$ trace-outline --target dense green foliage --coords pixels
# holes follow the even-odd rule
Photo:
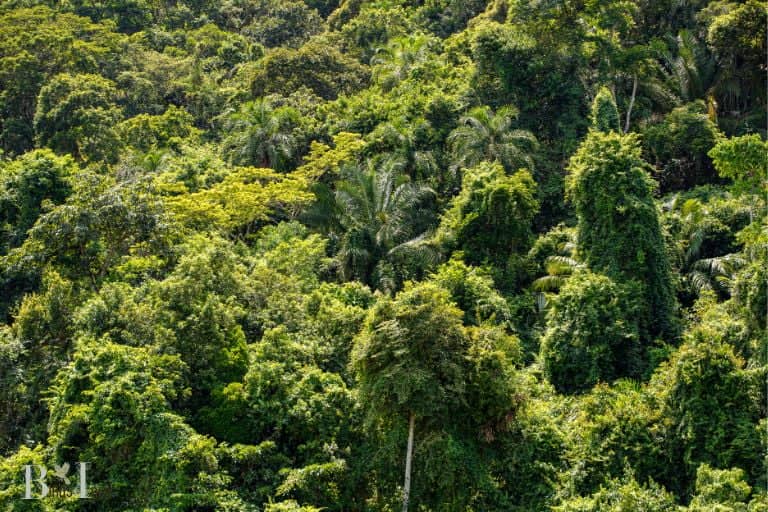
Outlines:
[[[569,199],[573,202],[578,220],[577,249],[579,256],[590,269],[604,273],[622,282],[637,282],[643,290],[643,311],[638,312],[643,336],[664,336],[671,337],[675,335],[675,301],[666,249],[653,196],[654,183],[648,173],[649,165],[642,160],[636,136],[594,130],[590,132],[570,161],[566,189]]]
[[[621,377],[637,377],[640,373],[642,362],[638,322],[639,307],[636,288],[626,285],[622,286],[613,282],[607,277],[586,272],[579,272],[569,278],[552,303],[547,317],[547,329],[542,338],[542,353],[544,368],[551,383],[560,391],[568,392],[589,389],[599,382],[611,381]]]
[[[390,511],[401,508],[408,486],[410,510],[458,512],[715,511],[768,511],[768,318],[768,145],[765,132],[767,3],[763,0],[708,1],[340,0],[0,0],[0,511]],[[71,494],[26,500],[25,465],[45,466],[52,487],[66,468],[74,490],[78,461],[88,462],[88,501]]]
[[[591,118],[592,128],[598,131],[603,132],[620,131],[620,121],[617,106],[612,93],[606,87],[602,87],[598,92],[593,102],[591,112]]]

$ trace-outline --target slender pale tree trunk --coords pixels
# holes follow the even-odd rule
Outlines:
[[[633,108],[636,96],[638,81],[636,73],[633,77],[633,86],[632,93],[628,107],[626,116],[626,120],[624,129],[624,133],[628,132],[630,125],[631,116],[631,112]]]
[[[415,414],[411,411],[409,421],[409,432],[408,437],[406,458],[405,477],[403,495],[403,512],[407,512],[409,504],[411,481],[411,473],[413,449],[414,432],[415,422]]]

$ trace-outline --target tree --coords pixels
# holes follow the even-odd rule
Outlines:
[[[303,1],[291,1],[261,0],[257,2],[253,2],[257,7],[249,23],[240,29],[243,34],[257,41],[268,48],[277,47],[297,47],[322,30],[324,23],[316,10],[309,7]]]
[[[488,106],[474,108],[459,120],[459,126],[448,137],[454,164],[458,168],[472,168],[484,161],[501,163],[508,172],[524,167],[531,169],[534,165],[531,155],[536,146],[536,140],[530,132],[512,128],[512,123],[518,113],[514,107],[510,106],[500,108],[494,113]]]
[[[14,154],[20,154],[33,148],[34,139],[33,120],[40,90],[54,75],[61,73],[103,73],[107,77],[126,50],[121,44],[122,36],[112,32],[109,26],[95,23],[86,18],[67,13],[58,12],[42,5],[32,8],[13,8],[4,10],[0,18],[0,92],[0,147]]]
[[[297,210],[309,204],[313,198],[308,186],[305,176],[294,173],[286,175],[279,174],[271,170],[252,167],[241,167],[229,173],[220,183],[194,193],[176,195],[166,198],[166,204],[176,215],[176,219],[190,228],[198,230],[219,231],[235,238],[248,239],[252,237],[257,228],[271,220],[295,216]]]
[[[328,20],[329,24],[334,30],[338,30],[343,41],[342,45],[362,63],[370,63],[379,48],[385,47],[389,41],[414,33],[415,27],[406,10],[401,7],[391,7],[384,9],[369,5],[365,5],[358,0],[345,0],[340,7],[329,16]],[[348,19],[354,10],[354,17]]]
[[[360,394],[371,418],[397,418],[408,422],[408,430],[403,497],[403,511],[408,510],[413,447],[417,420],[425,431],[429,426],[446,419],[463,404],[465,389],[465,354],[470,344],[461,322],[462,312],[450,303],[447,292],[432,284],[425,283],[408,287],[394,299],[382,298],[371,311],[353,349],[352,362],[358,376]]]
[[[470,20],[482,12],[487,6],[487,2],[480,0],[461,1],[457,0],[429,0],[422,5],[417,11],[417,15],[427,27],[431,31],[437,35],[444,38],[463,29]]]
[[[573,258],[576,247],[576,234],[575,229],[559,224],[546,233],[539,236],[531,248],[527,256],[530,261],[536,266],[535,274],[539,275],[546,272],[546,275],[538,278],[532,282],[533,288],[540,292],[554,291],[560,288],[564,283],[566,278],[576,270],[585,267],[582,263]]]
[[[351,433],[358,423],[348,421],[354,407],[353,393],[338,374],[321,370],[312,360],[311,349],[301,345],[308,340],[301,340],[309,333],[293,334],[283,327],[268,330],[259,344],[250,351],[251,364],[241,382],[233,382],[222,390],[215,406],[205,417],[207,424],[215,427],[218,436],[236,442],[254,443],[267,439],[276,442],[282,453],[290,457],[292,467],[300,468],[328,461],[328,447],[335,444],[338,450],[336,457],[342,458],[352,440]],[[332,499],[325,499],[325,503],[332,504]]]
[[[569,499],[559,505],[552,508],[553,512],[627,512],[633,510],[651,510],[659,512],[675,512],[680,510],[676,504],[673,496],[652,480],[647,485],[641,485],[630,475],[620,479],[612,479],[598,491],[588,497],[577,497]]]
[[[483,162],[473,168],[467,169],[464,174],[461,192],[453,198],[451,205],[444,215],[437,233],[437,240],[447,252],[454,249],[462,250],[467,262],[474,265],[492,264],[506,275],[506,268],[511,257],[526,253],[533,242],[532,223],[539,206],[536,196],[536,185],[528,171],[521,170],[508,177],[499,163]],[[511,273],[499,281],[502,286],[515,285],[515,278]]]
[[[373,79],[386,91],[390,90],[403,80],[407,78],[412,68],[430,59],[432,55],[430,51],[436,42],[432,39],[423,35],[413,35],[391,40],[386,47],[378,48],[375,54],[371,59],[371,64],[373,68]]]
[[[0,166],[0,225],[3,233],[0,239],[0,254],[4,254],[10,249],[19,246],[27,236],[27,232],[34,224],[42,212],[46,203],[50,205],[61,204],[71,192],[70,178],[77,172],[77,167],[71,157],[60,157],[47,150],[35,150]]]
[[[282,171],[287,170],[289,163],[294,159],[298,144],[296,132],[300,122],[299,114],[295,109],[288,107],[273,108],[265,99],[244,103],[238,111],[227,115],[224,122],[225,137],[222,143],[224,152],[232,163],[245,166],[249,165]]]
[[[29,397],[29,390],[25,389],[26,371],[22,362],[25,355],[24,346],[7,325],[1,325],[0,330],[0,381],[0,402],[8,405],[0,414],[0,453],[4,455],[9,452],[18,444],[18,440],[25,434],[29,436],[28,416],[34,409],[25,396]]]
[[[116,131],[127,146],[146,152],[153,148],[175,147],[183,140],[190,140],[199,133],[192,125],[193,119],[191,115],[184,110],[172,105],[161,115],[140,114],[126,120],[119,124]]]
[[[513,103],[520,111],[519,125],[536,133],[540,140],[556,146],[551,150],[559,158],[572,151],[578,140],[589,124],[587,117],[588,106],[585,101],[588,95],[581,73],[584,57],[572,50],[581,44],[562,32],[583,29],[570,21],[558,22],[557,17],[576,16],[572,2],[562,1],[553,4],[551,9],[532,9],[529,4],[505,2],[510,9],[509,19],[521,20],[536,15],[543,15],[538,24],[502,23],[483,21],[475,24],[467,33],[470,38],[473,72],[470,84],[481,102],[496,109]],[[526,12],[514,12],[518,9]]]
[[[768,142],[762,140],[758,134],[753,134],[721,140],[716,146],[709,150],[708,154],[713,161],[715,168],[720,176],[733,180],[734,190],[743,193],[760,195],[761,191],[768,189],[768,183],[766,179],[766,172],[768,172]]]
[[[706,155],[723,137],[716,124],[711,118],[703,101],[701,100],[676,108],[664,118],[663,122],[648,126],[643,133],[643,144],[645,152],[658,170],[657,174],[663,193],[676,190],[686,189],[716,180],[711,158]]]
[[[269,48],[282,47],[299,47],[309,39],[323,30],[324,24],[322,17],[326,17],[329,6],[323,4],[335,4],[334,0],[315,0],[314,2],[265,0],[236,0],[221,4],[214,4],[216,8],[208,10],[213,21],[229,33],[238,33]]]
[[[618,110],[612,92],[606,87],[601,87],[592,104],[591,115],[592,128],[598,131],[605,132],[609,132],[613,131],[618,132],[621,130]]]
[[[603,273],[617,282],[637,281],[642,287],[645,307],[640,314],[640,329],[643,340],[653,336],[666,336],[672,338],[676,336],[676,304],[666,250],[652,193],[655,185],[648,172],[650,166],[642,160],[637,136],[591,131],[570,161],[566,185],[567,198],[574,204],[578,220],[577,250],[579,258],[593,271]]]
[[[766,102],[766,93],[763,86],[764,78],[766,27],[766,2],[758,0],[749,0],[742,3],[727,3],[722,10],[709,20],[706,38],[707,44],[714,54],[719,66],[719,72],[714,85],[721,111],[729,115],[723,122],[738,134],[758,126],[762,127]]]
[[[146,179],[134,182],[116,183],[112,177],[98,175],[91,172],[82,172],[77,174],[73,192],[66,201],[40,216],[23,244],[8,254],[6,271],[12,274],[22,268],[38,272],[47,264],[55,263],[62,274],[75,279],[86,279],[90,286],[95,290],[117,264],[130,256],[166,255],[172,234],[165,210]]]
[[[558,391],[571,393],[587,390],[599,382],[608,382],[621,377],[638,377],[643,370],[642,353],[638,329],[637,314],[639,307],[636,287],[618,284],[604,276],[582,271],[576,273],[568,279],[554,298],[547,314],[547,326],[541,342],[541,354],[546,375]]]
[[[34,127],[37,140],[57,152],[70,154],[82,161],[115,161],[120,144],[113,127],[121,119],[122,113],[115,103],[117,90],[113,82],[98,75],[89,74],[79,75],[61,74],[54,77],[41,89],[34,118]]]
[[[121,1],[105,0],[88,1],[84,0],[74,0],[66,6],[80,16],[87,16],[96,21],[111,19],[117,24],[118,31],[129,33],[133,33],[150,27],[159,15],[162,8],[160,2],[156,0],[125,0]]]
[[[768,302],[768,271],[764,256],[758,258],[736,275],[733,286],[733,295],[737,303],[744,308],[744,312],[748,324],[753,331],[758,334],[767,328],[768,313],[763,306]],[[764,250],[759,249],[763,255]]]
[[[510,308],[502,295],[495,289],[492,278],[483,269],[468,266],[457,257],[453,257],[450,261],[440,266],[431,278],[438,286],[449,291],[452,299],[464,313],[464,324],[476,326],[491,324],[495,324],[508,327],[511,321],[511,313]]]
[[[693,31],[685,29],[680,31],[675,39],[671,42],[669,52],[664,54],[664,61],[670,70],[670,82],[674,84],[677,93],[681,99],[687,102],[691,102],[703,97],[707,97],[707,111],[713,119],[717,114],[717,105],[712,94],[712,89],[716,75],[717,67],[713,55],[707,51],[706,44]]]
[[[684,342],[668,361],[663,362],[652,378],[651,389],[660,400],[664,429],[664,450],[669,461],[670,472],[661,479],[670,490],[679,495],[691,495],[694,487],[697,469],[704,463],[723,468],[738,467],[747,471],[751,481],[764,473],[765,461],[761,456],[762,428],[757,425],[761,414],[759,405],[765,397],[765,391],[757,374],[745,366],[745,362],[736,352],[734,347],[738,345],[739,327],[726,315],[706,315],[685,334]],[[699,310],[719,307],[710,303],[699,303]]]
[[[200,248],[200,239],[191,239],[185,249],[189,252],[181,257],[176,268],[168,277],[151,288],[147,301],[158,311],[154,323],[166,329],[166,338],[161,343],[164,349],[178,355],[187,367],[185,382],[190,391],[184,404],[191,409],[188,415],[196,419],[201,407],[209,405],[212,395],[230,383],[239,381],[246,372],[248,359],[245,335],[239,322],[244,314],[241,308],[233,299],[233,294],[242,293],[242,287],[238,280],[244,271],[226,243],[217,240]],[[200,286],[205,285],[205,291],[201,293]]]
[[[297,169],[297,173],[313,180],[323,180],[327,181],[338,175],[342,166],[353,163],[357,160],[366,144],[357,133],[341,132],[333,136],[333,147],[316,141],[311,142],[309,154],[305,156],[301,166]]]
[[[747,501],[751,492],[751,488],[744,480],[745,476],[744,471],[738,468],[727,470],[716,469],[707,464],[702,464],[697,470],[696,476],[695,493],[688,510],[692,512],[701,512],[715,508],[718,510],[731,511],[747,510]]]
[[[243,504],[232,491],[226,491],[226,479],[216,478],[218,466],[214,439],[199,434],[186,423],[182,417],[171,410],[171,404],[183,393],[180,376],[185,368],[177,355],[158,353],[145,347],[130,347],[103,340],[97,341],[86,337],[80,341],[70,363],[58,373],[51,386],[55,393],[50,403],[51,410],[48,444],[52,460],[87,460],[92,464],[89,468],[89,493],[103,496],[99,499],[108,508],[155,506],[182,509],[194,505],[221,509],[229,505],[241,508]]]
[[[399,172],[396,162],[385,162],[377,168],[369,161],[367,167],[349,166],[342,173],[343,180],[337,183],[335,196],[336,210],[335,220],[341,229],[338,254],[339,272],[343,279],[357,279],[387,290],[393,290],[400,286],[403,276],[393,275],[393,268],[387,266],[396,262],[396,258],[402,256],[406,258],[429,258],[427,250],[420,242],[422,233],[416,232],[416,221],[422,213],[425,202],[433,196],[434,192],[426,186],[413,182]]]
[[[366,86],[370,77],[369,71],[360,64],[334,47],[330,46],[321,39],[309,42],[297,50],[281,48],[271,51],[259,62],[250,78],[250,86],[253,96],[259,97],[272,93],[280,93],[305,87],[323,99],[335,99],[341,94],[350,94]]]
[[[675,241],[673,265],[681,277],[678,283],[678,297],[682,304],[689,305],[697,297],[711,290],[724,299],[731,295],[734,282],[734,273],[748,263],[735,235],[749,224],[751,215],[750,206],[729,193],[718,189],[702,188],[690,193],[676,194],[665,202],[663,220],[667,231]]]
[[[308,0],[303,2],[309,7],[317,10],[320,15],[324,18],[327,18],[332,11],[337,8],[339,4],[339,0]]]

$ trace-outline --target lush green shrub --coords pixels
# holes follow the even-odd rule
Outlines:
[[[662,479],[670,490],[683,497],[692,493],[697,468],[704,463],[719,467],[743,467],[752,481],[762,474],[763,468],[761,433],[758,421],[760,416],[760,404],[764,398],[764,388],[759,382],[758,374],[745,368],[744,360],[737,356],[720,324],[713,322],[704,322],[687,333],[685,343],[661,366],[652,379],[652,389],[660,397],[664,419],[664,436],[665,448],[671,467],[669,475]]]
[[[527,252],[533,240],[531,222],[538,209],[538,202],[535,196],[535,184],[528,171],[519,171],[510,177],[506,175],[501,165],[484,162],[465,172],[461,192],[453,200],[450,208],[444,215],[438,236],[446,248],[462,250],[467,263],[478,265],[490,263],[501,267],[512,254]]]
[[[703,101],[697,101],[675,109],[664,118],[663,122],[649,126],[643,131],[643,145],[648,158],[657,168],[656,176],[659,180],[661,191],[666,192],[684,189],[716,181],[716,176],[711,157],[707,154],[723,137],[716,124],[711,118]]]
[[[661,512],[673,512],[679,510],[673,497],[662,487],[652,481],[645,485],[641,485],[634,478],[628,477],[621,480],[613,480],[589,497],[580,497],[572,498],[557,506],[553,507],[553,511],[560,512],[625,512],[639,510],[651,510]]]
[[[598,131],[605,132],[621,132],[619,114],[613,94],[608,88],[602,87],[598,92],[592,104],[591,114],[592,128]]]
[[[641,373],[643,366],[638,324],[639,299],[637,286],[617,284],[608,277],[588,272],[578,272],[567,280],[557,296],[553,298],[551,308],[547,314],[547,327],[541,342],[541,355],[547,377],[560,392],[572,392],[585,391],[599,382],[609,382],[620,377],[637,376]]]

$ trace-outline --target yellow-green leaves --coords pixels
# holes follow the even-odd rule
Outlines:
[[[217,229],[228,234],[249,234],[258,224],[267,222],[273,214],[280,213],[290,216],[296,215],[301,207],[310,203],[314,197],[308,188],[309,181],[299,173],[284,175],[271,170],[252,167],[241,167],[235,169],[220,182],[204,190],[167,197],[165,201],[175,216],[183,225],[199,230]]]
[[[719,175],[733,180],[736,191],[747,194],[763,195],[768,188],[768,144],[758,134],[751,134],[721,141],[707,153],[712,158]]]
[[[343,164],[352,163],[358,158],[365,144],[360,135],[356,133],[341,132],[333,137],[333,147],[316,141],[312,141],[309,154],[304,159],[304,163],[296,170],[296,174],[304,177],[309,180],[317,180],[327,173],[338,174],[340,168]]]

